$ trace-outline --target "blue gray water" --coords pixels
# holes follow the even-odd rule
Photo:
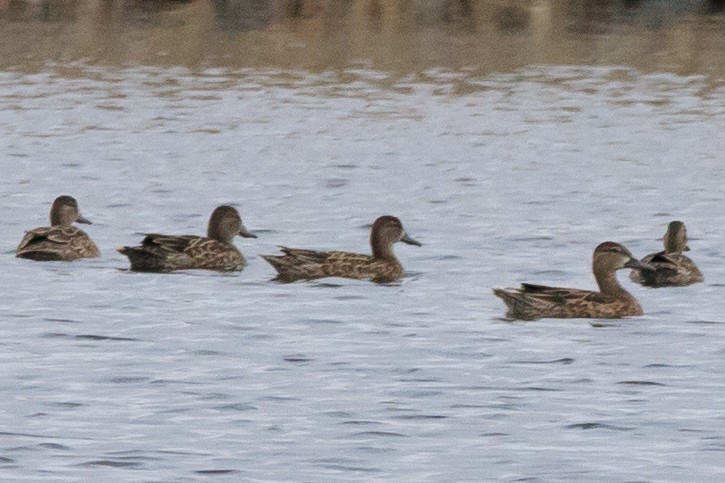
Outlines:
[[[529,67],[507,74],[479,75],[464,71],[428,70],[423,77],[399,77],[364,68],[318,73],[291,70],[118,68],[49,65],[39,73],[1,72],[0,287],[0,478],[7,481],[656,481],[722,481],[725,477],[725,381],[723,232],[725,89],[703,77],[641,72],[627,67]],[[532,323],[505,322],[503,305],[490,290],[524,281],[594,288],[589,259],[601,240],[621,241],[638,256],[659,250],[666,225],[673,218],[687,222],[692,256],[705,273],[705,284],[673,289],[645,289],[620,279],[640,300],[647,315],[622,321],[543,320]],[[338,279],[285,285],[269,282],[274,272],[258,255],[276,252],[276,244],[367,252],[368,225],[380,214],[396,214],[424,247],[398,246],[397,253],[409,273],[400,283],[387,286]],[[141,232],[203,233],[213,207],[233,202],[259,239],[236,241],[250,263],[241,274],[192,272],[164,275],[130,273],[115,247],[140,241]],[[102,249],[102,259],[71,263],[39,263],[13,258],[24,229],[46,224],[49,205],[58,194],[73,194],[92,225],[84,227]]]

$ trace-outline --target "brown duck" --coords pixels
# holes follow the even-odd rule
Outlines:
[[[207,237],[188,235],[175,236],[171,235],[146,234],[140,246],[119,248],[118,251],[130,258],[131,270],[138,271],[165,272],[188,269],[204,269],[222,271],[242,270],[246,264],[245,258],[232,242],[236,234],[250,239],[257,236],[246,229],[237,210],[230,206],[219,206],[212,214],[208,224]]]
[[[677,286],[684,286],[705,281],[702,273],[690,258],[681,253],[690,250],[688,242],[685,225],[680,221],[673,221],[669,224],[663,240],[665,250],[648,255],[642,259],[642,262],[652,266],[653,270],[634,270],[630,272],[631,280],[642,285],[654,287]]]
[[[571,288],[550,287],[525,283],[519,288],[493,289],[494,294],[502,299],[508,307],[507,319],[533,320],[541,318],[615,318],[642,315],[643,311],[637,300],[620,285],[616,277],[616,271],[623,268],[643,269],[647,267],[641,262],[634,258],[628,250],[620,244],[608,241],[597,246],[593,255],[593,272],[600,292]]]
[[[89,224],[92,223],[80,214],[77,202],[72,196],[63,195],[56,198],[53,203],[50,212],[50,227],[40,227],[27,231],[16,250],[16,257],[42,261],[70,261],[85,258],[92,258],[99,257],[100,253],[96,245],[85,232],[73,226],[74,222]]]
[[[400,241],[407,244],[421,246],[419,242],[410,237],[405,231],[399,219],[393,216],[381,216],[374,223],[371,230],[370,241],[372,255],[361,254],[339,251],[325,252],[283,247],[279,247],[284,255],[277,256],[263,255],[262,257],[272,265],[278,273],[276,280],[286,282],[317,279],[325,277],[339,277],[355,279],[369,279],[375,282],[384,283],[395,281],[404,275],[404,269],[393,252],[393,244]]]

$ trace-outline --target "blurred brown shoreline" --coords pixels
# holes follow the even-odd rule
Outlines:
[[[627,66],[646,71],[666,71],[684,75],[701,74],[717,80],[725,77],[725,16],[721,9],[722,2],[711,0],[674,1],[540,0],[193,0],[0,0],[0,68],[14,70],[36,70],[49,63],[77,62],[125,67],[139,65],[170,67],[275,68],[312,70],[343,69],[358,65],[401,74],[422,72],[429,68],[466,69],[481,73],[506,72],[531,64]]]

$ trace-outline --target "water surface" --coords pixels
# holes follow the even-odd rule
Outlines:
[[[520,43],[518,61],[503,66],[461,51],[393,63],[397,56],[358,40],[346,55],[325,65],[324,51],[295,57],[285,49],[259,62],[202,51],[194,62],[172,55],[142,57],[165,31],[173,44],[194,9],[210,9],[219,3],[194,2],[140,14],[127,4],[114,10],[119,46],[138,42],[120,62],[103,55],[84,60],[78,44],[59,42],[34,53],[28,43],[0,49],[22,53],[0,71],[0,199],[0,362],[5,375],[0,386],[0,476],[9,481],[714,481],[725,478],[725,448],[722,232],[725,89],[718,74],[724,55],[710,29],[722,28],[722,19],[699,4],[661,12],[661,24],[650,26],[652,4],[602,19],[576,40],[557,23],[554,30],[582,48],[603,45],[610,55],[619,32],[632,41],[688,25],[709,41],[696,63],[671,65],[668,55],[649,66],[619,58],[590,61],[565,56],[527,62],[526,29],[494,34]],[[515,324],[503,320],[504,306],[489,290],[525,281],[591,288],[590,253],[601,240],[619,240],[639,256],[659,250],[666,224],[675,218],[687,223],[692,257],[704,271],[706,283],[684,288],[646,289],[619,279],[641,302],[647,315],[625,320],[548,320]],[[275,252],[278,245],[366,252],[369,224],[380,214],[395,214],[424,247],[396,247],[409,276],[386,286],[339,279],[284,285],[269,282],[275,273],[258,255]],[[114,247],[139,242],[142,232],[203,233],[214,206],[233,203],[259,239],[236,241],[250,263],[242,273],[135,274]],[[45,224],[50,203],[61,192],[75,195],[103,257],[74,263],[39,263],[13,258],[23,230]],[[212,22],[207,34],[255,48],[279,35],[298,36],[328,17],[346,24],[356,17],[319,8],[293,16],[270,17],[266,24],[241,28],[232,13]],[[9,3],[0,35],[25,35],[40,24],[54,31],[46,35],[65,41],[98,4],[79,2],[52,23],[30,4]],[[416,43],[431,33],[452,45],[468,35],[457,10],[449,23],[414,16],[407,41]],[[371,26],[350,28],[364,39]],[[563,8],[560,2],[538,2],[538,7]],[[471,35],[490,35],[476,22]],[[376,2],[348,2],[357,9]]]

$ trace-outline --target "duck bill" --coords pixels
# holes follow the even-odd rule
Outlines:
[[[77,223],[88,224],[92,224],[91,221],[80,215],[79,214],[76,220]]]
[[[404,233],[400,241],[410,245],[418,246],[422,246],[422,244],[408,235],[407,233]]]
[[[685,245],[683,249],[683,251],[690,251],[690,249],[688,245]]]
[[[243,226],[239,232],[238,234],[243,237],[246,238],[257,238],[257,235],[251,232],[245,227]]]
[[[642,262],[634,258],[630,258],[630,260],[625,263],[624,267],[639,270],[651,271],[654,270],[654,267],[648,264]]]

